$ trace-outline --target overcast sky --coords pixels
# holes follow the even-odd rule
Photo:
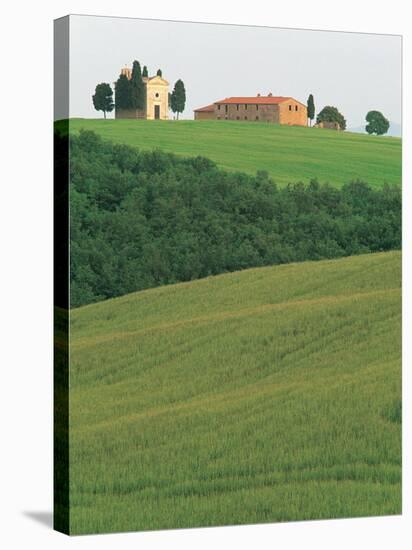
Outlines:
[[[401,40],[400,36],[301,30],[175,22],[87,16],[70,16],[70,117],[98,118],[101,114],[94,110],[91,98],[97,83],[104,82],[112,83],[117,79],[121,67],[132,64],[134,58],[148,67],[150,76],[160,67],[171,88],[178,77],[184,81],[187,95],[186,109],[182,118],[193,118],[193,109],[230,96],[253,96],[258,93],[291,96],[305,104],[309,93],[313,93],[317,113],[324,105],[334,105],[345,115],[349,127],[363,125],[367,110],[381,110],[390,121],[401,123]]]

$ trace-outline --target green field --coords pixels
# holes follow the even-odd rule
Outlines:
[[[72,533],[102,532],[393,514],[401,513],[401,366],[401,255],[397,251],[330,260],[254,269],[143,291],[71,311],[70,432],[70,521]]]
[[[265,170],[280,184],[301,181],[306,182],[313,178],[339,186],[355,179],[361,179],[376,187],[386,183],[401,184],[401,140],[397,138],[372,136],[322,129],[227,121],[154,121],[70,119],[70,130],[76,132],[81,128],[92,130],[113,141],[147,149],[159,148],[169,152],[187,156],[202,155],[215,161],[221,168],[255,174],[257,170]]]

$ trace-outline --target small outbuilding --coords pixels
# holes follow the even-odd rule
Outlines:
[[[339,123],[335,121],[323,121],[318,123],[313,127],[322,128],[338,130],[341,130],[341,127]]]

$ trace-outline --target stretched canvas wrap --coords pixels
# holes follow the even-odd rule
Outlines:
[[[55,22],[55,528],[67,535],[401,514],[401,37],[397,36],[70,15]]]

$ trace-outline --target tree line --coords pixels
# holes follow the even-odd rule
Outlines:
[[[328,258],[401,248],[401,189],[397,186],[384,185],[382,189],[374,189],[365,182],[353,181],[338,189],[314,180],[307,184],[297,183],[278,188],[264,171],[253,175],[225,172],[205,157],[183,158],[157,150],[145,151],[104,141],[93,132],[84,131],[70,138],[70,187],[71,303],[72,307],[148,288],[252,267]],[[68,137],[56,135],[57,147],[64,140]]]
[[[118,110],[144,110],[146,105],[146,87],[143,78],[148,77],[148,70],[146,64],[142,70],[139,61],[135,60],[132,65],[131,77],[130,79],[124,74],[120,74],[115,84],[115,98],[113,101],[113,91],[109,83],[101,83],[96,85],[95,92],[92,97],[92,101],[95,109],[103,112],[105,118],[107,113],[111,113],[115,107]],[[178,120],[179,114],[185,110],[186,92],[184,84],[182,80],[178,79],[175,84],[173,90],[169,95],[168,107],[174,112]],[[162,70],[158,69],[156,75],[162,78]]]
[[[389,121],[385,117],[380,111],[372,110],[367,113],[365,117],[367,123],[364,130],[369,134],[383,135],[388,132],[390,125]],[[341,130],[346,130],[346,119],[335,106],[325,106],[318,114],[316,118],[316,123],[318,124],[322,122],[333,122],[338,124]],[[310,127],[315,117],[315,107],[313,94],[309,94],[307,101],[307,114]]]

